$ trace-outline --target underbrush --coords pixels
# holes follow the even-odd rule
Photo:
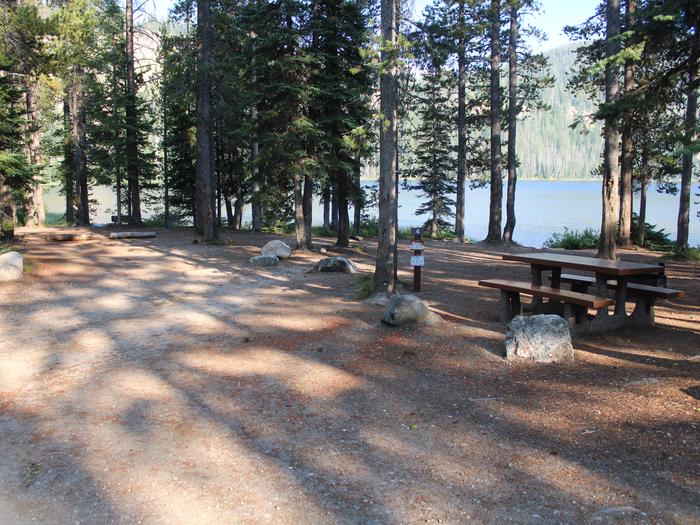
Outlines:
[[[370,273],[368,274],[362,274],[358,280],[358,290],[356,296],[357,300],[362,300],[366,299],[371,296],[374,290],[374,273]]]
[[[548,248],[561,248],[569,250],[577,250],[598,248],[599,238],[599,233],[591,228],[587,228],[583,230],[570,230],[566,227],[562,233],[554,233],[543,245]]]

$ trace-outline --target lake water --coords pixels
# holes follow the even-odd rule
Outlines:
[[[517,188],[515,240],[523,245],[539,247],[554,233],[569,229],[599,228],[601,219],[601,183],[597,181],[550,182],[546,181],[520,181]],[[476,241],[486,237],[488,221],[489,189],[485,188],[467,189],[465,227],[467,236]],[[678,203],[678,196],[657,193],[653,185],[648,192],[647,222],[663,228],[675,238]],[[414,215],[421,199],[417,191],[401,190],[399,198],[399,225],[408,227],[421,225],[427,217]],[[114,193],[110,187],[95,187],[91,196],[97,201],[96,212],[91,218],[96,223],[107,223],[114,212]],[[694,187],[691,208],[690,241],[691,246],[700,245],[700,218],[698,218],[697,187]],[[64,201],[55,188],[47,191],[46,204],[49,212],[63,213]],[[314,208],[314,224],[322,224],[322,207],[318,201]],[[244,211],[244,222],[250,222],[250,211],[247,207]],[[635,195],[635,211],[638,204],[638,196]]]

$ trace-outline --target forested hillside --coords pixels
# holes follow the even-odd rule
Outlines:
[[[551,179],[584,179],[592,177],[591,173],[600,163],[600,156],[602,149],[602,140],[600,134],[600,125],[596,123],[589,126],[586,133],[581,133],[585,128],[580,125],[574,130],[570,127],[579,116],[592,114],[595,110],[594,105],[582,94],[573,95],[567,88],[567,79],[575,58],[576,45],[567,45],[548,51],[545,55],[549,58],[552,73],[555,77],[554,87],[544,89],[542,95],[543,101],[551,107],[550,111],[536,110],[521,122],[517,144],[520,166],[519,175],[524,178]]]

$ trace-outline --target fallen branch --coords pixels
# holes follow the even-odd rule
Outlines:
[[[135,231],[133,232],[113,232],[109,234],[109,238],[112,239],[138,238],[151,238],[156,237],[156,232],[147,232]]]
[[[49,241],[60,242],[89,240],[93,238],[93,233],[72,233],[70,234],[51,234],[47,235],[46,240]]]

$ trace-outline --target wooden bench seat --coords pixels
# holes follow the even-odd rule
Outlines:
[[[628,283],[628,294],[636,296],[646,296],[664,300],[668,299],[684,297],[684,291],[669,288],[635,283]],[[596,281],[594,277],[569,274],[562,274],[560,279],[562,283],[567,283],[577,287],[573,290],[577,292],[585,292],[588,287],[595,285]],[[617,280],[608,280],[607,285],[609,289],[615,289],[617,285]]]
[[[597,310],[614,305],[613,299],[591,295],[584,293],[537,285],[526,282],[500,279],[478,281],[479,285],[500,290],[501,296],[501,310],[500,317],[503,322],[509,322],[513,317],[522,313],[522,307],[519,294],[534,296],[533,309],[539,313],[555,313],[567,319],[574,324],[586,323],[588,319],[588,308]],[[550,299],[548,303],[543,304],[541,299]]]
[[[525,282],[500,279],[493,279],[479,281],[479,285],[511,292],[520,293],[559,301],[595,309],[603,308],[614,304],[614,300],[609,298],[599,297],[583,293],[566,290],[545,286],[535,285]]]

